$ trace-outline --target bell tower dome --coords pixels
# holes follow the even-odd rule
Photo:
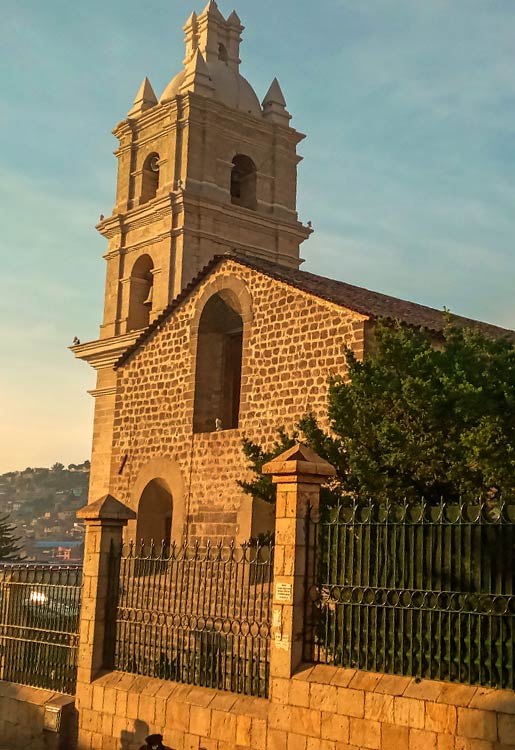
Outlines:
[[[300,160],[295,147],[305,137],[290,125],[291,117],[277,79],[273,81],[261,104],[251,84],[240,74],[240,45],[244,28],[235,10],[225,19],[215,1],[211,0],[199,16],[193,12],[185,24],[185,53],[182,69],[172,78],[159,99],[145,76],[127,117],[116,126],[118,170],[115,205],[110,216],[102,217],[97,229],[108,240],[104,313],[99,340],[73,347],[75,355],[90,362],[99,371],[96,391],[95,431],[107,430],[101,441],[94,439],[94,452],[110,445],[105,396],[114,397],[115,375],[112,366],[120,355],[215,255],[233,252],[296,268],[300,265],[300,245],[312,231],[298,220],[296,208],[297,166]],[[91,496],[99,497],[106,488],[96,481],[92,471]]]
[[[182,289],[214,255],[229,251],[261,257],[280,264],[299,267],[300,244],[311,231],[297,220],[296,203],[297,145],[304,136],[290,126],[290,118],[279,84],[275,78],[261,105],[250,83],[240,73],[240,46],[243,27],[234,10],[225,20],[216,3],[212,0],[198,17],[194,12],[185,23],[185,55],[182,70],[173,77],[158,100],[147,78],[143,81],[127,118],[117,125],[114,132],[119,141],[116,204],[110,217],[98,224],[98,230],[108,239],[106,305],[101,337],[121,335],[141,325],[144,314],[131,315],[131,307],[147,304],[149,323]],[[132,273],[141,256],[146,254],[153,263],[144,277]],[[147,300],[149,284],[152,289],[151,305]]]

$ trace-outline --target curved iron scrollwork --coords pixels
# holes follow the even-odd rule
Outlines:
[[[121,670],[253,695],[266,696],[268,691],[269,654],[273,567],[273,545],[193,544],[181,546],[150,543],[146,545],[131,542],[112,552],[111,565],[111,590],[116,592],[116,628],[112,635],[113,667]]]
[[[515,689],[515,673],[512,655],[515,651],[515,506],[496,502],[421,504],[399,503],[376,505],[370,502],[342,505],[320,514],[310,514],[307,520],[308,547],[313,551],[307,562],[307,595],[304,659],[368,670]]]

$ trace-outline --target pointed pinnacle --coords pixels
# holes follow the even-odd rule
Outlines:
[[[153,105],[157,103],[157,99],[154,91],[148,77],[145,76],[141,85],[137,93],[133,103],[136,104],[140,102],[146,102]]]
[[[223,20],[225,23],[225,20],[222,15],[215,0],[209,0],[206,6],[202,12],[201,16],[207,15],[207,16]]]
[[[187,70],[193,70],[196,74],[205,75],[209,77],[209,71],[201,51],[197,48],[192,57],[190,61],[186,67]]]
[[[285,108],[286,106],[286,102],[283,94],[277,79],[275,76],[263,100],[262,105],[264,106],[267,104],[275,104]]]
[[[149,80],[146,76],[139,88],[128,116],[140,113],[154,106],[158,103],[157,98]]]
[[[197,15],[194,10],[190,15],[186,21],[184,25],[184,28],[195,25],[197,20]]]
[[[238,15],[234,9],[229,16],[228,15],[227,22],[228,24],[234,26],[241,26],[241,21]]]
[[[205,96],[212,96],[215,87],[210,77],[208,68],[202,54],[198,48],[191,59],[186,65],[184,79],[180,89],[181,92],[192,91],[203,94]]]

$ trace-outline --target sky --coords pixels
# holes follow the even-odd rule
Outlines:
[[[296,128],[308,136],[298,147],[304,159],[299,168],[298,206],[301,220],[311,220],[316,233],[301,247],[306,270],[506,327],[515,327],[515,2],[508,0],[290,0],[237,0],[236,9],[245,27],[241,71],[262,98],[274,76],[278,77]],[[158,96],[181,66],[184,54],[182,26],[192,10],[203,10],[191,0],[156,0],[148,4],[133,0],[91,0],[81,3],[64,0],[3,0],[0,30],[0,214],[2,231],[0,237],[0,472],[84,460],[91,453],[94,371],[67,350],[76,334],[83,342],[97,337],[102,314],[106,241],[93,229],[101,213],[109,215],[113,207],[116,176],[114,125],[125,117],[144,76],[148,75]],[[219,7],[226,17],[235,6],[219,0]]]

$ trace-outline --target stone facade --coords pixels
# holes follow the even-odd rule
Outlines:
[[[242,449],[243,435],[263,445],[271,445],[281,425],[292,431],[296,420],[310,410],[322,418],[326,409],[328,377],[345,372],[345,348],[350,347],[360,357],[363,351],[365,317],[305,293],[240,264],[236,260],[226,259],[195,289],[153,335],[119,368],[114,424],[110,487],[114,495],[137,512],[143,486],[154,477],[162,477],[170,488],[173,501],[172,537],[179,541],[187,534],[192,537],[235,537],[242,541],[259,532],[270,529],[270,520],[255,508],[236,483],[249,473]],[[232,296],[243,320],[243,345],[238,429],[205,432],[193,433],[196,354],[198,342],[198,321],[206,303],[215,294]]]
[[[324,418],[328,375],[345,375],[345,347],[351,347],[359,358],[373,341],[371,321],[383,316],[434,331],[442,330],[442,316],[437,311],[299,271],[301,244],[312,231],[297,219],[297,147],[303,136],[292,127],[283,94],[275,78],[261,105],[251,85],[239,73],[242,25],[235,11],[225,18],[212,0],[198,17],[194,12],[184,26],[186,52],[183,69],[171,80],[159,100],[145,78],[128,115],[113,131],[119,141],[116,201],[112,214],[100,221],[97,228],[108,241],[104,313],[99,339],[71,347],[75,354],[97,369],[89,502],[111,492],[138,513],[142,501],[149,515],[163,514],[163,526],[154,533],[179,542],[186,538],[236,538],[239,542],[271,529],[270,509],[244,495],[236,483],[247,475],[240,443],[243,436],[269,447],[281,425],[289,430],[309,410]],[[128,533],[149,535],[150,523],[130,524]],[[294,274],[292,282],[284,281],[285,271]],[[214,264],[212,258],[233,256]]]
[[[515,746],[515,695],[510,691],[502,691],[394,676],[323,666],[303,666],[291,679],[273,678],[270,701],[114,672],[98,679],[86,691],[83,704],[83,747],[99,750],[139,750],[147,731],[162,733],[166,745],[174,750],[341,750],[513,750]]]
[[[292,127],[282,92],[275,78],[261,105],[253,89],[239,71],[239,49],[243,28],[235,11],[225,20],[214,1],[198,17],[194,12],[185,24],[185,67],[171,80],[159,100],[146,77],[126,118],[116,126],[118,171],[115,205],[110,216],[102,217],[96,229],[108,240],[104,312],[99,339],[72,347],[75,355],[91,364],[98,372],[91,473],[90,500],[109,491],[115,379],[112,367],[121,352],[135,340],[140,330],[154,320],[214,255],[229,251],[268,259],[295,268],[300,264],[300,245],[312,231],[299,222],[296,209],[297,145],[305,137]]]

